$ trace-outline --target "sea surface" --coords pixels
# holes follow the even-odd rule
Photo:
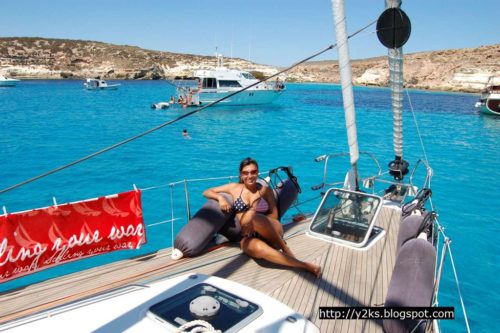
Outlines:
[[[0,206],[11,212],[52,205],[54,196],[58,203],[62,203],[131,190],[134,185],[142,189],[155,188],[143,191],[143,209],[148,232],[148,244],[137,251],[121,251],[63,265],[0,285],[0,292],[6,290],[115,260],[171,246],[171,223],[162,223],[175,217],[174,234],[187,222],[183,180],[237,175],[240,160],[250,155],[259,161],[261,171],[280,166],[292,165],[302,187],[301,201],[311,201],[305,205],[305,211],[314,212],[318,193],[310,188],[322,181],[322,164],[313,162],[318,155],[348,151],[339,86],[326,84],[288,84],[286,92],[273,105],[248,107],[222,107],[207,109],[114,150],[29,184],[0,195]],[[439,220],[452,240],[451,248],[472,332],[497,332],[500,322],[497,312],[500,299],[499,267],[500,233],[499,203],[500,173],[498,165],[500,133],[500,118],[477,114],[473,106],[479,96],[472,94],[444,93],[409,91],[413,113],[406,95],[404,119],[404,157],[411,163],[426,156],[434,171],[432,200],[439,213]],[[0,88],[0,190],[68,163],[173,119],[185,113],[184,109],[152,110],[150,104],[170,99],[174,88],[165,81],[121,81],[122,85],[117,91],[85,91],[81,81],[37,81],[23,80],[17,88]],[[380,88],[355,88],[358,133],[360,150],[373,152],[383,166],[393,159],[392,136],[392,116],[389,90]],[[464,332],[465,328],[451,263],[447,255],[441,288],[440,306],[456,306],[456,320],[442,322],[443,330],[449,332]],[[203,203],[202,189],[230,180],[224,179],[188,183],[192,213]],[[331,166],[341,177],[347,166],[335,162]],[[413,117],[417,120],[425,150],[425,156]],[[182,129],[187,129],[192,139],[182,137]],[[167,185],[178,181],[182,182],[174,186]]]

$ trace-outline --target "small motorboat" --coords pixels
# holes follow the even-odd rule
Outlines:
[[[21,80],[16,79],[8,78],[4,76],[0,75],[0,87],[13,87],[17,85],[20,81]]]
[[[95,79],[87,78],[84,84],[85,89],[90,90],[113,90],[118,88],[121,84],[108,84],[105,80],[99,79]]]

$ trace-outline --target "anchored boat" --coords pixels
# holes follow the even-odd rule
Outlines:
[[[4,76],[0,75],[0,87],[13,87],[17,85],[20,81],[21,80],[16,79],[8,78]]]
[[[217,103],[218,105],[231,106],[255,105],[272,103],[285,89],[284,83],[278,80],[272,83],[265,82],[261,82],[248,72],[224,67],[223,58],[222,54],[216,54],[217,65],[216,68],[209,70],[196,70],[193,74],[196,84],[191,87],[186,86],[178,87],[177,94],[180,99],[182,104],[189,106],[196,106],[210,104],[221,99],[225,99]],[[244,88],[248,88],[244,92],[237,94],[232,94]]]
[[[427,160],[418,160],[410,167],[403,157],[402,116],[402,46],[409,36],[410,24],[398,1],[389,2],[389,7],[378,20],[377,29],[379,38],[389,49],[394,127],[394,158],[385,170],[372,153],[359,151],[347,45],[346,23],[342,2],[335,0],[333,5],[340,63],[349,153],[330,153],[316,157],[315,162],[324,164],[323,181],[313,189],[321,192],[317,210],[311,215],[301,215],[285,226],[285,241],[303,258],[323,266],[322,277],[250,259],[235,245],[214,245],[213,232],[228,236],[226,223],[236,223],[233,216],[222,214],[217,204],[206,203],[204,213],[196,213],[185,228],[192,226],[200,216],[218,216],[218,230],[198,231],[208,241],[196,257],[185,248],[182,259],[172,260],[173,247],[32,285],[0,295],[0,330],[12,332],[30,332],[43,330],[84,332],[187,331],[194,327],[197,331],[252,332],[440,332],[439,319],[452,317],[454,312],[438,307],[439,284],[446,254],[450,253],[449,241],[440,225],[431,200],[432,170]],[[3,263],[0,279],[7,280],[36,269],[114,250],[137,248],[146,241],[141,202],[141,190],[137,188],[129,192],[72,203],[1,216]],[[272,188],[278,190],[297,181],[286,167],[270,170],[267,180]],[[329,181],[331,165],[347,155],[351,164],[344,179]],[[185,192],[181,199],[171,195],[171,200],[185,200],[187,216],[191,218],[188,183],[202,180],[196,179],[167,184],[170,188],[181,186]],[[358,168],[361,155],[373,161],[376,173],[366,175]],[[402,307],[416,311],[406,318],[384,315],[385,311],[397,312]],[[378,317],[366,317],[367,310],[378,313]],[[172,236],[176,218],[172,207]],[[26,226],[35,223],[37,234]],[[179,120],[203,109],[181,115]],[[24,182],[0,192],[20,187]],[[131,141],[126,139],[112,148]],[[417,181],[420,169],[424,176]],[[425,317],[423,307],[431,314]],[[286,175],[278,176],[284,169]]]
[[[113,90],[118,89],[118,87],[122,84],[108,84],[105,80],[99,79],[97,79],[87,78],[84,84],[85,89],[90,90]]]
[[[476,103],[475,107],[481,112],[485,114],[496,115],[500,115],[500,85],[494,83],[494,76],[488,80],[487,86],[481,93],[480,100]]]

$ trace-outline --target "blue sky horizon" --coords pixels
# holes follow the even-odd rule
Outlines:
[[[0,37],[41,37],[98,41],[112,44],[137,46],[146,49],[188,54],[213,55],[216,49],[227,58],[236,57],[267,65],[288,66],[334,43],[335,37],[330,0],[255,0],[251,1],[233,0],[142,0],[90,0],[86,1],[66,0],[39,1],[31,0],[18,0],[1,3]],[[500,43],[500,38],[494,33],[500,26],[496,12],[492,9],[496,7],[492,0],[482,0],[479,7],[477,2],[464,0],[449,1],[443,0],[403,0],[402,8],[412,20],[412,35],[403,49],[407,53],[466,48],[472,48]],[[377,19],[384,9],[384,1],[362,0],[346,0],[347,27],[349,34]],[[354,60],[386,55],[386,49],[377,41],[374,25],[350,41],[350,54]],[[330,51],[314,60],[337,60],[336,51]]]

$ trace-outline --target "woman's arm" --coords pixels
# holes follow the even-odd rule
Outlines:
[[[215,187],[210,188],[206,190],[202,193],[205,197],[209,199],[213,199],[218,201],[221,209],[223,211],[229,211],[231,210],[231,206],[225,198],[219,193],[223,192],[228,193],[232,195],[232,193],[234,189],[237,184],[235,183],[229,183],[231,184],[227,184]]]

